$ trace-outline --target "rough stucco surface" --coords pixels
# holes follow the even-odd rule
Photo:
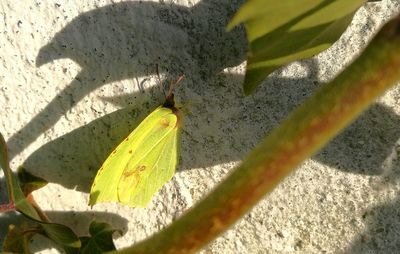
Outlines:
[[[240,28],[229,34],[224,32],[224,26],[240,3],[222,0],[158,2],[82,1],[22,1],[3,0],[0,4],[1,17],[0,28],[0,129],[8,143],[14,170],[23,163],[29,171],[48,180],[51,184],[34,193],[35,199],[52,220],[69,225],[80,235],[87,233],[88,224],[94,217],[123,230],[123,236],[115,236],[115,243],[120,248],[150,236],[178,217],[220,182],[253,147],[297,105],[324,83],[332,78],[359,53],[381,24],[400,10],[399,0],[370,3],[358,11],[349,29],[333,47],[312,59],[294,63],[272,75],[252,96],[244,97],[241,89],[244,67],[245,36]],[[204,253],[339,253],[393,253],[400,248],[400,185],[399,181],[400,89],[398,84],[383,96],[351,126],[319,153],[308,160],[232,228],[204,249]],[[187,78],[176,91],[177,100],[186,104],[191,113],[185,116],[185,131],[182,138],[181,163],[174,178],[155,196],[147,209],[134,209],[116,204],[104,204],[88,207],[88,191],[96,171],[113,147],[163,100],[155,79],[155,63],[164,75],[174,80],[183,71]],[[31,245],[37,253],[59,253],[55,245],[37,236]],[[19,218],[14,214],[5,214],[0,217],[1,238],[7,225]],[[4,178],[2,188],[4,202]]]

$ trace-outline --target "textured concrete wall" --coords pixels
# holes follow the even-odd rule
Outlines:
[[[0,28],[0,130],[9,144],[13,170],[23,163],[29,171],[48,180],[50,184],[33,195],[52,220],[70,225],[78,234],[85,234],[91,218],[110,223],[124,232],[123,236],[116,236],[117,247],[123,247],[149,236],[174,220],[212,189],[255,145],[295,107],[323,83],[333,77],[358,54],[382,23],[400,11],[399,0],[394,0],[368,4],[359,10],[349,29],[333,47],[312,59],[294,63],[270,77],[252,96],[244,97],[241,91],[246,45],[243,30],[237,29],[229,34],[224,32],[224,26],[242,1],[221,0],[140,2],[102,1],[22,1],[3,0],[0,4],[1,17]],[[400,87],[396,86],[379,99],[366,113],[322,151],[307,161],[230,230],[204,249],[215,253],[291,253],[333,253],[345,251],[356,253],[394,252],[400,248],[399,152],[400,122]],[[114,204],[87,206],[89,188],[96,171],[113,147],[163,100],[155,79],[156,63],[167,78],[176,79],[183,71],[187,78],[176,91],[177,100],[186,104],[192,113],[185,116],[185,131],[182,138],[181,163],[174,178],[155,196],[147,209],[134,209]],[[31,245],[39,253],[58,253],[56,247],[37,236]],[[14,214],[0,216],[1,228],[17,219]]]

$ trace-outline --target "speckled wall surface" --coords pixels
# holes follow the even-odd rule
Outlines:
[[[275,126],[294,108],[321,85],[332,78],[357,55],[382,23],[400,11],[400,2],[396,0],[368,4],[359,10],[349,29],[333,47],[312,59],[294,63],[272,75],[252,96],[244,97],[241,88],[243,78],[246,42],[243,31],[238,29],[226,34],[224,26],[242,1],[215,0],[189,1],[73,1],[3,0],[0,4],[1,17],[0,28],[0,130],[9,144],[13,170],[23,163],[29,171],[48,180],[51,184],[34,193],[35,199],[52,220],[69,225],[79,234],[85,234],[92,218],[107,222],[123,230],[124,235],[115,237],[117,247],[124,247],[153,234],[178,217],[208,192]],[[307,161],[230,230],[204,249],[204,253],[335,253],[340,252],[363,253],[395,253],[400,247],[400,185],[399,181],[400,89],[398,84],[380,98],[366,113],[322,151]],[[114,204],[104,204],[88,207],[88,192],[96,171],[109,152],[150,112],[163,101],[155,76],[156,63],[165,77],[175,79],[183,71],[187,78],[176,91],[177,100],[188,107],[182,140],[181,162],[174,178],[155,196],[147,209],[134,209]],[[37,253],[59,253],[53,244],[37,236],[31,245]],[[16,219],[15,214],[0,215],[1,238],[8,223]],[[4,194],[4,178],[1,187]]]

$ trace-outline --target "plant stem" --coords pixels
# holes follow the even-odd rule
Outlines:
[[[191,253],[198,250],[228,228],[269,192],[301,163],[305,159],[321,148],[362,112],[382,93],[400,79],[400,16],[386,24],[359,58],[334,80],[322,88],[292,113],[288,117],[277,129],[273,130],[267,138],[253,150],[244,162],[208,196],[171,225],[152,237],[133,246],[120,251],[118,253]]]

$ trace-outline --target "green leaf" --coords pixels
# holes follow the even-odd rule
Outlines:
[[[76,235],[71,229],[66,226],[60,224],[52,223],[43,220],[42,216],[38,213],[31,203],[28,202],[22,191],[17,178],[10,169],[9,165],[7,149],[6,143],[2,135],[0,133],[0,166],[4,173],[6,181],[10,202],[14,204],[17,210],[29,219],[40,224],[44,231],[44,235],[48,236],[50,239],[64,247],[79,248],[81,245],[80,241]]]
[[[0,166],[4,173],[8,191],[10,202],[14,203],[15,206],[19,212],[30,218],[37,220],[41,220],[37,212],[34,208],[26,199],[19,185],[18,180],[15,176],[11,170],[9,166],[7,147],[4,138],[0,133]]]
[[[351,21],[356,10],[365,3],[365,0],[338,0],[334,1],[326,0],[299,0],[295,1],[289,0],[276,1],[268,0],[248,0],[241,8],[226,28],[231,29],[240,23],[244,23],[246,28],[249,45],[249,50],[247,66],[244,84],[244,91],[246,95],[252,93],[257,86],[271,73],[278,68],[291,62],[313,56],[330,47],[340,36],[345,30]]]
[[[44,236],[46,236],[63,247],[63,248],[67,247],[72,248],[77,248],[77,249],[81,247],[81,243],[79,239],[75,233],[68,227],[64,225],[55,223],[51,223],[40,221],[38,221],[42,226],[45,232]]]
[[[90,225],[89,230],[91,237],[82,237],[80,238],[82,242],[82,247],[79,253],[82,254],[92,254],[103,253],[106,251],[111,251],[116,249],[113,241],[112,236],[114,232],[118,232],[123,233],[120,231],[111,228],[110,224],[93,221]]]
[[[47,181],[28,172],[24,167],[20,166],[17,171],[17,176],[22,189],[25,196],[26,196],[32,192],[43,187],[48,183]]]

